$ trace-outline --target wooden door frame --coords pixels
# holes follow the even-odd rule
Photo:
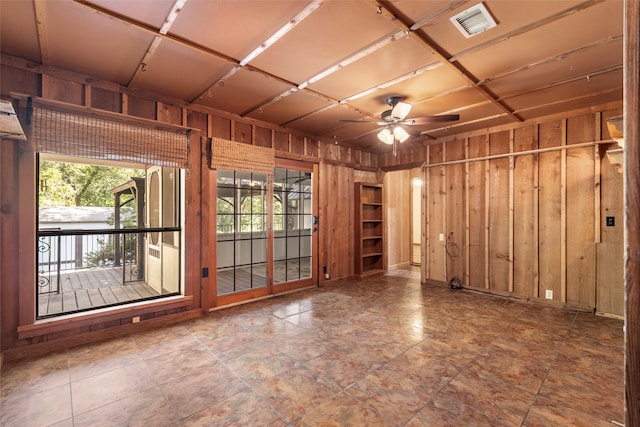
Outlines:
[[[422,234],[423,225],[421,221],[422,217],[422,189],[424,182],[421,176],[421,168],[416,171],[412,169],[410,173],[410,230],[410,265],[421,266],[422,261],[421,256],[418,263],[414,263],[414,234],[416,221],[420,224],[420,234]],[[415,215],[415,202],[416,192],[418,195],[418,202],[419,211],[417,215]],[[422,239],[420,238],[418,242],[422,253]],[[419,184],[415,183],[419,180]],[[419,185],[419,189],[415,188]]]
[[[277,284],[273,284],[273,230],[271,224],[273,224],[273,203],[269,202],[267,221],[269,225],[267,232],[267,264],[268,282],[266,287],[247,290],[224,295],[217,295],[217,170],[209,170],[208,180],[208,193],[205,197],[209,198],[211,211],[208,220],[208,231],[209,253],[208,261],[209,269],[207,303],[203,302],[203,306],[210,310],[270,296],[298,289],[317,286],[319,282],[319,241],[318,232],[312,232],[312,257],[311,278]],[[275,167],[312,172],[312,214],[318,218],[319,207],[318,174],[319,169],[318,164],[282,158],[276,158]],[[273,172],[268,177],[268,197],[273,197]]]
[[[639,124],[640,104],[640,1],[624,1],[625,14],[624,39],[624,135],[625,142],[624,169],[625,180],[624,184],[625,200],[625,289],[626,293],[625,320],[625,374],[626,426],[640,426],[640,260],[638,255],[640,251],[640,184],[640,128]]]

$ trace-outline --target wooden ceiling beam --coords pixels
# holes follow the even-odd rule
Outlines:
[[[405,31],[401,30],[385,36],[337,63],[326,68],[321,72],[298,85],[299,90],[306,89],[308,85],[315,83],[349,65],[381,49],[394,41],[406,36]],[[463,4],[468,2],[468,0],[457,0],[431,14],[420,19],[412,28],[416,28],[426,25],[444,14],[449,12]],[[284,98],[295,91],[290,90],[278,95],[260,105],[256,106],[251,110],[241,115],[247,115],[267,106]],[[353,97],[349,97],[342,100],[338,100],[339,104],[351,111],[357,112],[371,118],[379,118],[374,114],[369,112],[365,112],[348,104],[348,101]],[[321,110],[317,110],[286,123],[289,124],[319,112]],[[415,70],[408,74],[407,78],[413,77],[423,70]],[[376,91],[379,88],[377,86],[362,92]],[[392,83],[389,82],[379,85],[382,88]],[[431,68],[433,64],[429,66],[423,68]],[[383,10],[379,9],[381,15]]]
[[[446,131],[471,124],[480,123],[491,120],[499,118],[508,116],[508,114],[504,112],[490,116],[487,116],[476,119],[458,123],[453,123],[442,127],[426,130],[428,131],[422,131],[420,134],[424,136],[430,137],[430,134],[436,132]]]
[[[217,51],[169,33],[165,34],[160,33],[161,28],[157,28],[131,18],[109,10],[85,0],[71,0],[99,14],[114,19],[152,35],[156,38],[162,40],[170,40],[183,46],[205,54],[210,55],[227,63],[231,66],[230,70],[223,78],[228,78],[242,68],[259,73],[265,77],[285,84],[292,87],[298,87],[295,83],[286,80],[251,65],[240,66],[240,61],[236,59],[223,54]],[[191,104],[207,95],[210,90],[220,83],[221,78],[212,83],[202,93],[191,100],[184,100],[186,103]],[[141,70],[146,63],[142,62],[137,70]]]
[[[604,1],[605,0],[588,0],[559,12],[518,28],[494,38],[475,45],[469,48],[450,56],[449,59],[450,62],[458,61],[461,57],[477,51],[489,48],[494,45],[521,35],[551,23],[588,8]]]
[[[392,22],[412,36],[428,51],[438,59],[446,66],[465,81],[476,88],[480,93],[514,120],[520,123],[523,119],[514,113],[509,106],[499,101],[497,96],[490,90],[479,82],[477,78],[459,63],[450,61],[450,55],[440,46],[427,36],[424,32],[412,31],[411,26],[406,20],[400,17],[397,9],[392,3],[386,0],[377,0],[375,3]]]
[[[500,98],[500,100],[503,100],[516,97],[521,96],[551,88],[571,83],[582,80],[590,81],[591,78],[600,75],[611,73],[617,71],[622,71],[624,65],[618,65],[595,71],[585,74],[566,79],[553,82],[543,86],[536,87],[536,88],[516,93],[508,94]]]
[[[538,109],[542,109],[560,104],[572,102],[600,96],[608,94],[619,91],[622,92],[623,90],[622,82],[619,87],[605,90],[580,96],[569,98],[562,99],[557,101],[541,104],[537,104],[531,107],[522,108],[515,111],[519,113]]]
[[[140,61],[132,77],[128,80],[127,86],[130,87],[134,85],[142,78],[142,74],[146,71],[147,64],[149,64],[152,58],[163,39],[159,36],[155,36]]]
[[[311,77],[297,86],[298,91],[307,89],[309,85],[317,82],[323,79],[356,61],[365,57],[384,47],[385,46],[394,41],[403,33],[397,32],[394,34],[385,36],[377,41],[353,54],[337,63],[326,68],[321,72]],[[245,114],[249,114],[283,98],[296,91],[294,90],[289,90],[271,99],[264,102],[263,104],[255,106],[252,110],[246,112]],[[333,101],[343,103],[343,100],[332,100]]]
[[[597,41],[597,42],[564,52],[523,66],[516,69],[510,70],[479,81],[479,84],[486,84],[502,78],[538,67],[547,64],[557,61],[564,60],[570,57],[570,56],[585,52],[592,49],[617,41],[622,41],[622,35],[611,37],[606,39]]]
[[[237,65],[238,61],[234,58],[230,57],[219,52],[196,43],[172,34],[164,34],[160,33],[161,28],[151,26],[145,23],[104,8],[96,4],[83,0],[72,0],[73,2],[82,6],[100,15],[113,19],[151,35],[160,37],[163,40],[170,40],[190,49],[216,57],[216,58],[233,65]]]
[[[46,6],[46,0],[34,0],[34,7],[36,19],[36,27],[40,50],[41,62],[45,65],[50,65],[50,53],[48,43],[47,21],[45,12]]]
[[[623,89],[621,85],[620,87],[586,95],[542,104],[537,104],[532,107],[523,108],[515,110],[516,113],[520,113],[537,109],[542,109],[569,102],[578,101],[585,99],[608,94],[617,91],[622,91]],[[421,132],[421,135],[429,136],[429,134],[436,132],[446,131],[470,124],[483,122],[505,116],[505,114],[501,113],[493,116],[480,118],[476,120],[450,124],[439,128],[431,129]],[[587,111],[592,112],[592,108],[589,108],[584,110]],[[552,116],[544,116],[547,118]],[[508,127],[504,129],[510,128]]]
[[[458,1],[453,1],[444,7],[420,19],[410,26],[409,30],[415,31],[423,27],[429,23],[442,16],[456,9],[462,5],[469,2],[467,0],[456,0]]]
[[[282,124],[280,124],[280,126],[285,127],[290,124],[299,121],[301,121],[307,118],[320,113],[331,109],[336,107],[339,104],[333,103],[315,110],[313,111],[297,117],[289,121]]]
[[[135,73],[129,81],[128,86],[134,85],[142,77],[142,73],[146,72],[146,67],[150,62],[157,49],[163,40],[161,35],[166,35],[170,30],[170,29],[178,15],[184,6],[187,0],[175,0],[175,2],[167,16],[162,26],[158,31],[159,34],[154,36],[154,38],[140,62],[140,64],[136,69]]]
[[[502,101],[507,97],[499,97],[492,92],[484,84],[506,76],[554,61],[563,59],[569,56],[619,39],[619,36],[578,48],[525,66],[515,70],[485,79],[479,80],[460,67],[455,66],[456,73],[462,73],[464,78],[469,84],[453,91],[458,91],[471,87],[475,87],[482,91],[489,101],[495,104],[517,121],[523,121]],[[507,34],[479,45],[485,48],[492,44],[498,43],[557,20],[599,3],[604,0],[589,0],[526,26],[518,28]],[[392,20],[397,22],[401,19],[400,31],[387,40],[397,39],[398,34],[406,35],[406,30],[415,35],[415,31],[426,25],[430,22],[468,2],[467,0],[458,0],[421,19],[409,27],[406,18],[397,16],[393,11],[389,11]],[[371,48],[365,48],[343,61],[350,63],[365,56],[363,52]],[[462,53],[450,57],[442,51],[442,55],[436,55],[444,63],[455,61]],[[452,93],[452,90],[413,102],[417,104]],[[378,86],[383,87],[389,86],[392,82],[387,82],[361,92],[367,94],[377,90]],[[382,2],[372,1],[375,5],[380,14],[384,13]],[[418,74],[420,70],[414,70],[405,77],[410,78]],[[327,69],[334,72],[339,69],[338,64]],[[376,118],[373,114],[361,113],[370,118]],[[379,41],[373,44],[379,44],[379,49],[385,45]],[[465,50],[464,54],[469,53],[476,48]],[[429,44],[427,48],[439,48],[439,46],[433,46]],[[367,54],[373,53],[378,49],[370,50]],[[349,104],[341,100],[343,106]],[[328,76],[332,73],[326,73],[323,77]],[[296,122],[293,120],[287,123]],[[278,96],[278,100],[283,98]]]
[[[295,83],[284,80],[255,67],[252,67],[248,64],[254,59],[261,54],[312,14],[323,4],[325,0],[314,0],[292,19],[279,29],[266,40],[261,43],[242,59],[222,77],[210,85],[199,95],[194,98],[192,102],[205,96],[218,85],[223,85],[225,80],[231,77],[241,69],[246,68],[283,82],[292,87],[284,92],[266,101],[264,105],[258,105],[241,115],[243,116],[261,108],[271,103],[276,102],[294,92],[293,88],[300,88]]]

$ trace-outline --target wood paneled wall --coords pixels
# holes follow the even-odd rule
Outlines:
[[[386,173],[383,180],[385,198],[384,202],[386,230],[386,243],[387,265],[388,269],[409,266],[411,259],[411,187],[411,170],[400,170]]]
[[[624,292],[622,259],[623,235],[622,173],[610,165],[605,152],[615,144],[609,140],[606,118],[622,113],[620,104],[603,106],[603,110],[582,110],[511,128],[503,127],[437,141],[428,146],[424,157],[423,186],[425,229],[422,271],[424,279],[445,282],[456,276],[467,286],[497,294],[528,298],[555,305],[562,305],[622,316],[624,311]],[[606,217],[615,217],[615,226],[606,227]]]
[[[353,234],[353,183],[357,181],[382,183],[384,175],[379,168],[398,170],[422,165],[423,211],[422,278],[446,282],[453,275],[460,277],[467,286],[499,293],[543,300],[546,289],[553,290],[553,302],[622,315],[624,297],[620,264],[622,249],[622,176],[608,164],[603,150],[587,143],[609,138],[604,125],[607,116],[621,114],[621,105],[606,109],[576,112],[537,123],[511,128],[501,128],[438,141],[428,146],[417,144],[401,146],[397,157],[373,154],[294,133],[273,125],[148,94],[130,91],[118,85],[14,60],[1,66],[0,95],[8,99],[11,91],[186,126],[200,131],[190,152],[188,176],[189,245],[186,249],[192,268],[187,275],[186,290],[191,299],[187,307],[144,311],[141,318],[166,322],[181,310],[206,311],[209,279],[200,277],[200,268],[206,265],[212,245],[205,232],[214,204],[209,196],[212,190],[206,159],[206,137],[220,137],[255,145],[273,147],[279,157],[319,163],[320,281],[325,281],[324,266],[330,281],[353,276],[353,242],[343,236]],[[31,346],[53,349],[58,339],[81,341],[108,337],[116,326],[128,332],[144,326],[131,324],[131,312],[40,334],[30,329],[19,339],[17,329],[25,324],[25,312],[18,299],[21,284],[18,254],[21,179],[18,143],[3,141],[0,151],[2,217],[0,224],[1,243],[0,276],[0,349],[14,349],[12,355],[32,353]],[[386,215],[393,219],[387,232],[389,266],[410,262],[410,173],[391,171],[384,181],[388,207],[406,206]],[[616,227],[604,227],[606,216],[616,216]],[[456,257],[447,256],[447,244]]]
[[[2,55],[0,95],[8,100],[13,92],[174,124],[191,127],[196,131],[192,136],[186,175],[186,195],[185,298],[180,307],[149,306],[141,311],[121,310],[107,317],[80,316],[78,321],[62,322],[58,325],[41,329],[35,323],[33,308],[21,306],[20,292],[34,292],[35,283],[20,279],[22,271],[31,272],[36,270],[18,258],[20,247],[29,248],[33,239],[33,257],[35,252],[35,239],[21,238],[19,220],[26,211],[35,214],[23,200],[34,200],[36,181],[22,178],[35,174],[35,169],[20,171],[20,142],[4,141],[0,145],[0,169],[2,173],[0,200],[2,207],[0,219],[1,250],[0,267],[0,355],[4,354],[5,360],[51,350],[66,345],[100,339],[122,332],[126,333],[154,324],[168,323],[208,310],[209,278],[201,278],[201,267],[215,271],[215,266],[209,265],[210,253],[216,249],[207,232],[215,204],[211,174],[207,166],[206,137],[219,137],[249,144],[274,148],[278,157],[319,164],[320,260],[320,282],[324,282],[323,265],[331,281],[353,276],[353,243],[346,237],[353,234],[353,188],[354,177],[361,181],[381,182],[382,176],[377,166],[377,155],[319,140],[315,137],[291,132],[277,126],[212,109],[125,88],[114,83],[96,80],[87,76],[35,64]],[[130,318],[139,314],[143,322],[132,324]],[[32,223],[30,233],[36,233]]]
[[[354,171],[350,168],[325,164],[321,164],[319,172],[319,185],[321,189],[319,197],[319,215],[321,223],[320,232],[320,268],[324,281],[327,274],[329,280],[351,277],[354,273],[354,249],[352,240],[343,236],[352,236],[354,232],[354,207],[352,202],[354,198]]]

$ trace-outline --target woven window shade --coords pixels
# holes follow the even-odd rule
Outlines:
[[[275,150],[271,148],[256,146],[218,138],[212,138],[211,160],[210,163],[212,169],[224,169],[267,173],[272,175],[275,165]]]
[[[58,110],[34,107],[32,117],[32,132],[38,152],[58,155],[141,164],[183,168],[187,167],[189,136],[189,131],[183,128],[170,129],[170,126],[132,123],[124,121],[119,121],[107,116],[101,118],[100,114]]]

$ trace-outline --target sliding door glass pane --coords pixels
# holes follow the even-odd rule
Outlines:
[[[285,169],[275,169],[274,176],[274,192],[273,196],[274,212],[274,283],[281,283],[311,277],[311,256],[312,210],[311,173],[301,171]]]
[[[217,186],[217,233],[218,243],[217,294],[220,295],[267,286],[267,231],[266,227],[267,215],[267,174],[224,170],[219,170]]]

